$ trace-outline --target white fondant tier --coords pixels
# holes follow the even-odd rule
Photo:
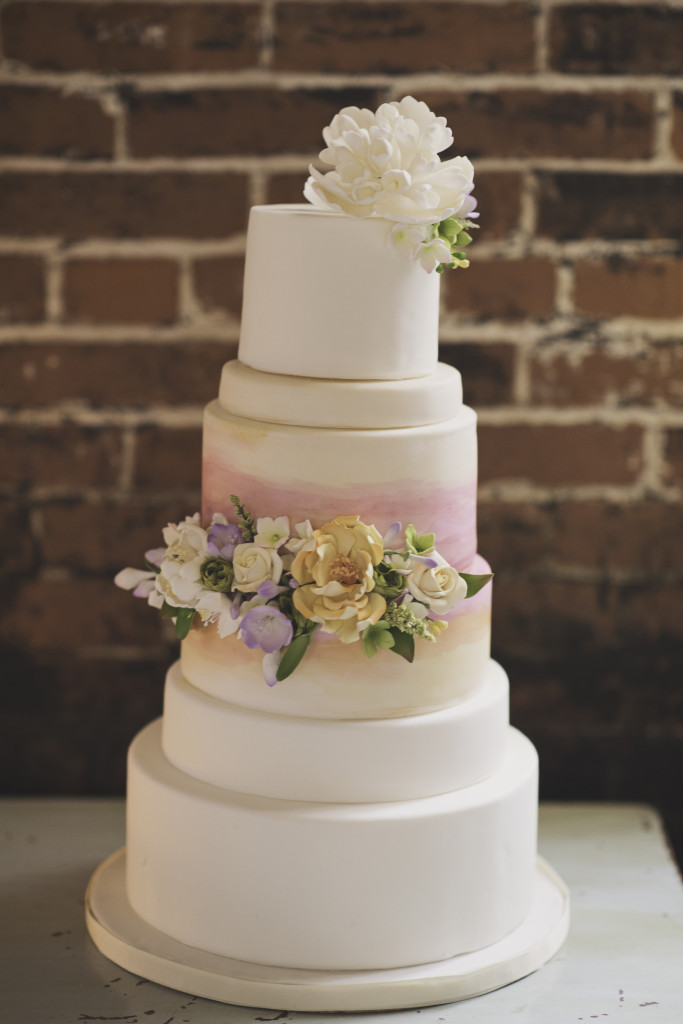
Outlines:
[[[163,752],[173,765],[196,779],[238,792],[282,799],[342,803],[359,803],[417,799],[471,786],[498,771],[504,754],[508,727],[508,680],[503,670],[491,660],[481,686],[472,696],[445,710],[415,716],[385,719],[345,720],[286,716],[241,708],[210,696],[188,683],[178,662],[168,672],[165,689],[162,740]]]
[[[368,660],[360,641],[344,645],[333,635],[317,631],[303,660],[289,677],[271,688],[264,682],[261,652],[249,649],[234,635],[221,639],[213,625],[194,628],[181,645],[182,672],[189,682],[206,693],[231,704],[275,714],[320,718],[357,719],[408,716],[449,707],[479,688],[489,665],[490,649],[491,583],[473,597],[460,601],[446,617],[449,624],[434,643],[417,638],[413,663],[385,650]],[[466,570],[477,575],[489,571],[489,565],[479,555]]]
[[[300,377],[254,370],[237,360],[232,360],[223,367],[218,401],[225,410],[237,416],[276,423],[333,428],[376,429],[420,426],[452,420],[462,405],[462,385],[460,373],[453,367],[440,363],[433,373],[423,377],[386,381],[315,380],[309,377]]]
[[[175,939],[200,949],[252,963],[319,970],[343,970],[393,968],[440,960],[495,943],[522,922],[532,905],[536,851],[537,760],[534,748],[521,734],[510,731],[502,768],[487,780],[452,793],[416,800],[363,804],[323,804],[237,794],[199,781],[176,769],[162,753],[160,720],[147,727],[132,743],[129,756],[127,889],[131,906],[143,920]]]
[[[386,243],[393,223],[379,218],[361,219],[317,210],[305,204],[254,206],[249,217],[239,353],[240,361],[258,370],[306,377],[350,379],[401,379],[429,374],[436,368],[438,343],[439,275],[426,273],[416,262],[402,260]]]
[[[256,517],[288,515],[291,527],[307,519],[319,527],[337,515],[357,515],[383,533],[400,517],[405,525],[414,523],[419,532],[435,532],[439,552],[455,567],[464,571],[476,554],[476,494],[477,460],[476,415],[465,405],[451,420],[419,427],[375,430],[357,429],[330,429],[275,423],[235,416],[214,401],[206,409],[204,422],[203,515],[207,522],[216,511],[235,519],[230,496],[235,493]],[[355,408],[349,407],[349,422],[353,422]]]

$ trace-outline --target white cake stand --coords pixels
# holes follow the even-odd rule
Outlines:
[[[532,973],[549,960],[559,948],[567,935],[569,920],[569,896],[564,883],[542,858],[538,858],[536,894],[531,912],[523,924],[500,942],[476,952],[464,954],[443,961],[400,969],[334,972],[279,968],[243,962],[212,954],[176,941],[144,922],[131,908],[125,892],[125,849],[121,849],[101,864],[91,879],[86,895],[86,922],[90,935],[101,952],[119,966],[149,980],[194,995],[243,1006],[294,1011],[343,1012],[386,1010],[432,1005],[460,1000],[492,991]]]

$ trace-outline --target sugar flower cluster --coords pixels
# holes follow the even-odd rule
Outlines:
[[[426,104],[408,96],[397,102],[384,103],[374,112],[356,107],[343,108],[322,132],[327,147],[320,152],[320,160],[333,168],[324,173],[312,166],[304,190],[305,197],[318,208],[339,212],[359,218],[380,217],[395,222],[386,239],[402,258],[417,261],[428,271],[469,266],[469,261],[462,250],[472,241],[467,229],[474,227],[476,202],[473,196],[473,167],[468,158],[459,156],[442,162],[438,154],[452,145],[453,137],[444,117],[437,117]]]
[[[456,603],[478,592],[492,577],[457,572],[436,550],[434,534],[419,535],[413,525],[393,524],[384,537],[357,516],[338,516],[316,530],[307,519],[291,530],[287,516],[255,519],[236,496],[232,496],[238,523],[229,522],[223,514],[215,514],[207,528],[201,525],[198,513],[163,529],[164,547],[146,552],[147,569],[124,568],[115,578],[116,584],[140,597],[174,621],[176,636],[184,638],[194,624],[215,624],[221,638],[236,634],[247,647],[262,650],[265,681],[271,686],[291,674],[303,658],[317,629],[334,634],[344,644],[361,641],[368,658],[381,649],[391,650],[412,662],[416,637],[434,642],[448,623],[442,618]]]

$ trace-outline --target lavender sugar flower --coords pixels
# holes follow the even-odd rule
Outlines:
[[[292,622],[281,612],[275,607],[268,605],[260,605],[251,609],[241,620],[240,637],[248,648],[260,648],[267,654],[272,654],[291,642],[293,635]]]

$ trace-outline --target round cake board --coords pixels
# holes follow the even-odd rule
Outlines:
[[[542,858],[538,858],[535,900],[529,916],[514,932],[492,946],[443,961],[405,968],[355,971],[313,971],[272,967],[234,960],[191,947],[173,939],[144,922],[129,905],[125,884],[125,848],[105,860],[93,875],[86,894],[86,921],[89,933],[100,951],[119,966],[146,979],[187,993],[227,1003],[276,1010],[328,1012],[355,1012],[399,1009],[447,1003],[479,995],[511,983],[537,970],[553,956],[565,939],[569,924],[569,896],[563,881]]]

